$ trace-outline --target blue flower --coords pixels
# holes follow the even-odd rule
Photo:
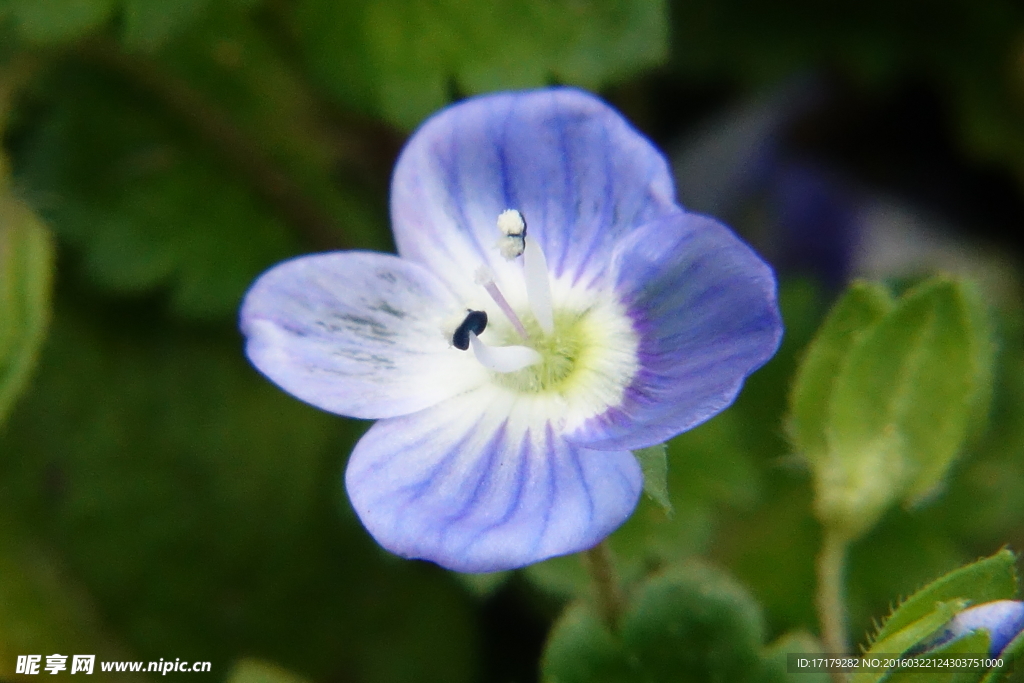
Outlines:
[[[483,572],[514,568],[594,546],[630,516],[642,489],[642,474],[631,450],[658,444],[718,413],[733,401],[745,377],[772,356],[782,335],[773,272],[722,224],[678,207],[666,162],[651,144],[601,101],[575,89],[552,89],[478,97],[453,106],[430,118],[409,141],[395,166],[390,209],[399,255],[354,251],[305,256],[280,264],[260,277],[245,297],[240,316],[248,357],[259,370],[285,390],[312,405],[341,415],[378,420],[355,446],[344,477],[351,502],[366,528],[384,548],[404,557],[426,559],[461,572]]]
[[[989,656],[996,657],[1004,650],[1006,646],[1024,630],[1024,603],[1013,600],[998,600],[971,607],[957,614],[946,626],[940,644],[965,636],[980,629],[988,630],[990,638]]]

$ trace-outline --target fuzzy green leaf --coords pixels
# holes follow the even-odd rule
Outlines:
[[[155,57],[119,57],[100,50],[85,50],[86,62],[67,63],[52,72],[45,115],[27,130],[19,161],[20,177],[31,197],[47,197],[39,204],[54,232],[83,255],[82,271],[90,281],[117,293],[138,297],[155,289],[169,291],[170,310],[186,318],[233,319],[242,295],[261,270],[301,251],[338,246],[386,249],[384,190],[372,191],[364,169],[341,166],[337,150],[345,148],[326,129],[304,82],[236,1],[209,5],[200,21],[189,24]]]
[[[764,683],[830,683],[830,678],[827,672],[810,672],[788,673],[788,657],[789,653],[812,654],[821,654],[825,651],[820,641],[808,633],[800,631],[785,634],[766,647],[762,655],[763,665],[763,671],[760,681]]]
[[[971,604],[979,604],[996,600],[1014,598],[1017,593],[1016,557],[1011,551],[1004,549],[993,555],[952,571],[928,584],[903,601],[886,620],[875,637],[875,641],[884,640],[922,618],[934,609],[935,603],[953,600],[964,600]]]
[[[982,322],[984,307],[973,288],[964,283],[938,278],[929,280],[902,297],[897,307],[854,347],[836,381],[829,421],[834,449],[842,453],[868,453],[896,448],[903,466],[892,463],[896,469],[906,469],[907,495],[912,501],[923,497],[936,485],[964,441],[977,397],[990,392],[992,347],[987,326]]]
[[[386,226],[386,175],[390,170],[390,152],[356,139],[366,131],[324,123],[322,103],[309,89],[306,75],[298,71],[243,7],[254,0],[235,0],[211,4],[204,17],[161,52],[161,66],[181,77],[212,107],[216,108],[259,148],[274,167],[292,181],[308,211],[314,209],[332,223],[330,234],[319,235],[319,239],[364,249],[389,250],[391,245]]]
[[[756,680],[760,673],[763,626],[760,608],[747,592],[732,579],[705,566],[691,565],[653,578],[640,589],[622,624],[622,637],[631,655],[638,662],[642,674],[638,680],[669,683],[716,681],[732,681],[737,683]]]
[[[896,655],[903,653],[932,635],[956,614],[964,609],[968,604],[967,600],[957,599],[934,603],[931,610],[921,618],[890,634],[873,642],[866,655],[870,656],[875,654]],[[854,674],[851,679],[851,683],[877,683],[885,678],[887,672],[871,671],[862,671]]]
[[[813,462],[819,461],[828,454],[827,436],[829,407],[841,367],[854,343],[875,323],[891,310],[893,305],[891,296],[883,286],[867,282],[854,282],[837,302],[821,326],[805,354],[794,381],[790,400],[789,433],[796,450]]]
[[[170,289],[170,307],[183,316],[202,318],[232,317],[245,290],[262,269],[298,251],[298,243],[283,223],[270,213],[246,185],[186,139],[176,135],[152,112],[139,107],[119,89],[88,73],[60,73],[61,97],[32,135],[26,150],[23,179],[32,194],[56,197],[42,207],[56,235],[81,250],[85,275],[105,289],[138,296],[160,286]]]
[[[631,663],[620,639],[612,635],[587,603],[577,602],[568,607],[553,627],[546,644],[541,664],[541,675],[544,683],[627,683],[637,680],[638,673],[635,664]]]
[[[940,668],[917,668],[909,666],[893,670],[885,683],[978,683],[986,674],[989,669],[981,668],[974,670],[944,670]],[[971,655],[987,658],[990,640],[987,632],[979,631],[945,644],[915,658],[924,660]]]
[[[672,569],[650,579],[637,590],[622,619],[619,633],[614,636],[600,620],[589,603],[579,602],[569,608],[556,625],[546,647],[542,664],[544,683],[615,683],[633,681],[652,683],[677,683],[715,681],[759,681],[764,670],[761,658],[763,626],[760,608],[744,589],[729,577],[710,567],[693,564]]]
[[[888,312],[883,294],[858,284],[840,303],[805,360],[792,398],[791,429],[796,445],[809,457],[816,477],[816,511],[822,522],[839,528],[851,538],[864,533],[894,502],[916,503],[937,489],[991,392],[993,347],[985,307],[971,285],[939,277],[926,281],[906,294]]]
[[[427,115],[448,103],[452,79],[467,93],[542,86],[556,80],[593,89],[610,80],[663,61],[667,55],[667,9],[664,0],[642,0],[627,3],[616,0],[557,1],[517,0],[485,5],[467,0],[399,0],[335,2],[331,0],[303,0],[298,9],[301,38],[310,67],[339,100],[378,114],[407,129],[415,126]]]

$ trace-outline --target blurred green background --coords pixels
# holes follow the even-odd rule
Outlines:
[[[100,660],[211,660],[207,680],[288,680],[268,662],[311,682],[536,682],[544,636],[566,602],[585,589],[577,558],[560,558],[511,575],[464,577],[387,555],[363,532],[345,497],[340,478],[347,454],[367,424],[334,417],[300,403],[261,378],[243,357],[235,313],[245,289],[262,270],[291,255],[326,249],[392,249],[387,216],[388,175],[405,138],[426,115],[462,97],[493,90],[569,83],[600,93],[669,154],[680,174],[681,201],[702,210],[718,209],[778,266],[787,334],[780,354],[750,380],[733,408],[669,444],[672,518],[648,500],[611,540],[624,576],[631,580],[676,560],[700,556],[735,576],[761,605],[768,640],[795,628],[815,632],[813,559],[819,542],[807,472],[786,443],[783,420],[792,372],[838,288],[850,274],[909,279],[936,265],[981,276],[998,322],[1000,342],[994,403],[940,495],[913,510],[896,509],[852,549],[849,583],[852,634],[857,641],[895,601],[945,571],[1005,545],[1024,549],[1024,315],[1016,264],[1024,245],[1024,8],[1012,0],[865,0],[849,3],[618,0],[0,0],[0,627],[0,679],[12,679],[17,654],[96,654]],[[792,167],[806,168],[830,189],[783,192],[778,177]],[[900,260],[890,234],[918,257]],[[829,235],[819,252],[803,248],[822,233]]]

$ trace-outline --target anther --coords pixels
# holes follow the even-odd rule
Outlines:
[[[551,334],[554,330],[552,297],[546,259],[540,246],[535,239],[527,237],[527,228],[525,220],[521,213],[514,209],[507,209],[498,215],[497,226],[502,234],[499,244],[499,252],[509,261],[522,255],[528,304],[544,334]],[[502,306],[501,301],[492,293],[492,297]]]
[[[507,209],[498,215],[497,226],[502,234],[498,245],[501,255],[507,260],[512,260],[523,254],[525,249],[526,223],[521,213],[514,209]]]
[[[485,311],[476,311],[470,310],[463,321],[456,329],[452,338],[452,345],[461,350],[468,350],[470,345],[470,334],[479,335],[485,330],[487,323],[487,315]]]

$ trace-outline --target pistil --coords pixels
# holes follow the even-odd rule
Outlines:
[[[538,352],[528,347],[515,345],[511,346],[492,347],[485,344],[479,339],[475,333],[469,332],[469,342],[476,358],[483,366],[493,371],[501,373],[512,373],[541,362],[542,358]]]

